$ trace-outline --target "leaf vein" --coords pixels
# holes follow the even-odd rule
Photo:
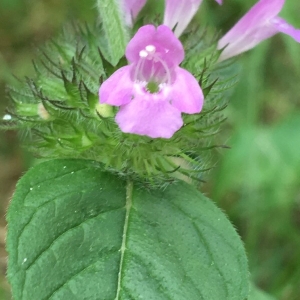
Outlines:
[[[82,273],[87,270],[91,268],[99,262],[99,260],[96,261],[83,268],[74,274],[58,287],[55,290],[50,296],[46,296],[48,297],[44,299],[46,300],[49,300],[65,286],[72,280],[74,279]],[[119,250],[120,249],[116,249],[111,251],[110,251],[103,256],[101,256],[101,259],[104,259],[108,257],[113,254],[117,253]]]
[[[87,168],[80,169],[75,171],[71,171],[74,173],[67,173],[62,175],[58,175],[58,176],[52,178],[48,178],[39,182],[35,182],[33,186],[32,184],[31,187],[39,186],[40,185],[49,181],[51,181],[52,183],[52,181],[60,178],[60,179],[66,176],[72,175],[72,177],[75,173],[83,171],[89,169],[89,168],[85,167]],[[25,196],[23,201],[24,205],[24,206],[31,207],[26,205],[25,204],[26,198],[27,198],[31,191],[29,189]]]
[[[103,214],[108,213],[114,211],[116,211],[123,208],[121,207],[122,208],[117,208],[105,211],[103,211],[96,215],[90,218],[85,219],[84,221],[68,229],[60,234],[52,241],[50,245],[43,250],[41,251],[30,265],[28,265],[25,271],[28,271],[36,262],[45,252],[49,251],[58,240],[65,235],[71,231],[76,229],[86,223],[103,215]]]
[[[203,299],[204,299],[204,297],[201,291],[198,287],[198,286],[192,279],[188,274],[183,264],[181,258],[180,260],[180,255],[176,252],[174,247],[172,247],[167,250],[171,251],[174,256],[175,258],[176,256],[177,264],[180,265],[185,274],[185,280],[187,280],[195,289],[199,294],[199,296],[202,297],[198,300]],[[153,226],[153,222],[149,221],[145,215],[143,215],[142,216],[143,222],[147,223],[151,227]],[[157,239],[163,244],[167,243],[166,242],[165,240],[161,239],[159,235],[158,234]],[[141,215],[141,213],[139,211],[135,210],[135,212],[139,215]]]
[[[198,234],[199,239],[201,240],[204,246],[207,250],[207,252],[211,258],[212,261],[214,261],[214,256],[212,252],[208,243],[202,233],[199,229],[197,225],[193,219],[183,210],[177,205],[174,203],[172,203],[175,208],[190,220],[193,226]],[[228,287],[226,283],[226,280],[223,273],[221,271],[219,267],[215,264],[213,265],[223,280],[222,282],[225,289],[226,295],[228,298],[229,292]],[[201,219],[198,220],[202,223],[203,223]]]
[[[131,253],[134,258],[138,261],[139,265],[143,265],[145,270],[149,276],[149,277],[153,279],[157,286],[157,290],[161,291],[169,300],[173,300],[169,294],[165,292],[168,291],[166,287],[164,287],[162,282],[160,277],[159,279],[157,276],[157,275],[150,271],[150,269],[147,265],[142,257],[136,253],[131,250],[128,249],[127,251]],[[163,288],[163,289],[161,288],[162,286]]]

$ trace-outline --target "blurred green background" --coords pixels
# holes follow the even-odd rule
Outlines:
[[[225,113],[228,117],[217,139],[219,143],[226,143],[232,149],[220,151],[217,156],[218,163],[207,176],[207,183],[202,187],[206,194],[218,204],[228,215],[242,237],[247,251],[252,279],[255,284],[271,296],[257,290],[253,291],[252,300],[276,299],[281,300],[300,300],[300,110],[300,45],[287,36],[279,34],[241,57],[242,72],[229,106]],[[5,96],[5,83],[11,82],[11,73],[21,78],[33,74],[31,61],[35,55],[34,49],[58,33],[63,25],[73,20],[92,22],[96,17],[95,5],[93,0],[82,1],[78,0],[0,0],[0,116],[4,116],[7,103]],[[6,261],[6,253],[4,248],[5,234],[5,211],[17,180],[33,161],[32,157],[19,145],[17,134],[11,131],[0,133],[0,300],[10,299],[9,286],[5,279]],[[252,0],[225,0],[223,6],[219,7],[214,1],[205,0],[200,9],[199,20],[203,25],[217,26],[220,31],[225,33],[256,1]],[[300,29],[300,0],[288,0],[280,15]]]

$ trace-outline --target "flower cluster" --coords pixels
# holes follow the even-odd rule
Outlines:
[[[152,24],[141,27],[129,43],[126,50],[126,57],[130,64],[118,70],[101,85],[99,92],[100,102],[120,107],[115,119],[122,132],[148,136],[152,138],[169,138],[182,127],[181,113],[194,114],[201,112],[204,99],[201,88],[196,79],[187,71],[179,67],[184,58],[184,49],[178,38],[185,29],[199,8],[202,0],[165,0],[165,10],[163,24],[156,29]],[[286,33],[300,43],[300,31],[291,26],[284,20],[277,16],[284,4],[285,0],[259,0],[232,29],[219,40],[217,47],[221,52],[219,62],[235,56],[252,48],[262,41],[280,32]],[[125,12],[125,20],[128,26],[132,26],[135,19],[145,4],[146,0],[122,0],[122,6]],[[215,0],[221,5],[223,0]]]
[[[67,27],[63,33],[40,49],[40,55],[34,62],[35,72],[34,76],[25,80],[16,80],[13,87],[8,89],[11,103],[0,123],[0,129],[19,129],[25,145],[36,157],[55,158],[89,159],[100,162],[103,169],[124,178],[129,178],[147,187],[164,187],[176,181],[184,176],[198,183],[202,180],[204,172],[210,168],[211,150],[223,145],[215,145],[212,140],[224,118],[221,112],[226,107],[228,84],[233,76],[230,72],[222,77],[214,70],[201,71],[206,51],[211,48],[210,38],[197,55],[200,68],[186,63],[189,59],[183,61],[184,55],[183,47],[178,39],[165,24],[157,28],[151,25],[141,28],[127,47],[126,55],[130,63],[127,67],[125,57],[120,60],[117,65],[112,65],[103,46],[107,37],[99,24],[94,26]],[[99,80],[104,88],[118,73],[126,77],[120,76],[105,93],[109,101],[118,101],[114,105],[98,102]],[[186,57],[193,57],[198,50],[198,45],[193,45],[194,36],[190,35],[184,42]],[[116,116],[120,126],[133,126],[134,130],[144,130],[149,135],[124,133],[115,121]],[[202,109],[203,93],[206,99],[206,107]],[[156,135],[165,138],[151,138]],[[78,43],[73,43],[75,35]],[[216,78],[221,79],[214,85]],[[144,38],[143,47],[139,47]],[[124,90],[124,82],[128,88]]]
[[[145,25],[138,28],[149,16],[143,19],[145,0],[120,0],[120,9],[124,14],[124,27],[134,32],[132,39],[128,42],[124,57],[116,64],[112,63],[106,48],[107,34],[100,23],[94,26],[66,28],[65,32],[55,40],[47,44],[41,51],[41,56],[34,62],[35,76],[24,81],[17,81],[9,91],[12,105],[0,122],[0,129],[20,129],[29,149],[37,156],[48,158],[80,158],[100,161],[105,170],[150,186],[164,186],[177,180],[181,176],[185,176],[198,182],[203,179],[203,173],[211,167],[210,149],[224,147],[213,140],[224,118],[222,111],[228,103],[229,88],[236,82],[237,66],[234,60],[218,63],[250,49],[263,40],[279,32],[284,32],[300,42],[299,31],[277,16],[284,4],[283,0],[261,0],[220,40],[212,39],[209,32],[204,34],[199,26],[185,29],[203,1],[196,0],[165,0],[165,13],[159,26]],[[122,12],[118,17],[121,23]],[[154,2],[148,1],[149,6]],[[77,42],[73,43],[76,35]]]

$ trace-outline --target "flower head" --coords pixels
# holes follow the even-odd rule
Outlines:
[[[154,138],[170,138],[183,124],[181,113],[193,114],[201,111],[204,97],[201,89],[196,79],[187,71],[179,67],[184,57],[184,51],[181,43],[167,26],[163,25],[156,28],[152,25],[147,25],[140,28],[136,34],[129,43],[126,49],[126,56],[130,64],[118,70],[101,85],[99,92],[100,102],[120,107],[116,117],[116,121],[123,132],[145,135]]]
[[[226,46],[221,55],[219,60],[222,61],[246,51],[254,47],[262,41],[280,32],[290,35],[293,38],[298,42],[300,42],[300,31],[294,28],[281,18],[277,16],[284,4],[285,0],[261,0],[253,6],[238,22],[223,38],[221,38],[218,44],[218,49],[222,49]]]
[[[203,0],[165,0],[165,4],[164,23],[166,25],[172,29],[176,26],[175,33],[176,36],[180,36],[193,17],[197,11]],[[222,0],[215,0],[220,4],[222,4]]]

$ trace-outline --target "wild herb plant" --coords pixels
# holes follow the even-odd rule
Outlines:
[[[8,238],[9,264],[8,275],[15,299],[241,299],[247,299],[249,292],[247,260],[242,242],[223,212],[201,194],[197,188],[212,165],[210,151],[223,146],[213,142],[224,119],[222,111],[227,106],[232,86],[237,79],[238,66],[235,59],[228,59],[253,47],[261,41],[281,31],[300,41],[299,32],[277,16],[284,1],[261,0],[221,39],[212,31],[199,25],[185,29],[201,3],[192,3],[188,1],[166,1],[164,15],[151,15],[144,7],[145,1],[118,1],[98,0],[100,21],[89,24],[67,27],[60,37],[49,42],[40,52],[40,56],[34,63],[36,76],[20,82],[8,90],[12,105],[3,119],[2,127],[19,129],[27,145],[32,152],[46,161],[34,167],[20,180],[8,212]]]

